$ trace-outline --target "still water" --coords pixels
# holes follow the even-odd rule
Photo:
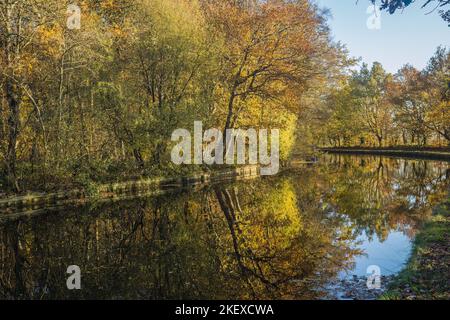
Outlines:
[[[332,155],[323,157],[317,165],[293,169],[277,176],[205,187],[201,190],[178,192],[150,198],[142,198],[109,204],[91,204],[81,208],[66,208],[32,217],[0,223],[0,298],[39,299],[275,299],[319,299],[326,295],[329,282],[342,277],[365,275],[368,265],[378,265],[385,275],[397,273],[409,257],[411,242],[424,220],[432,214],[432,208],[446,197],[450,175],[450,165],[444,162],[396,159],[366,156]],[[69,291],[66,285],[67,269],[71,264],[81,267],[82,290]]]

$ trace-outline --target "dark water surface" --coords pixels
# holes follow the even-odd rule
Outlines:
[[[332,155],[323,157],[318,165],[292,170],[279,176],[206,187],[200,191],[172,194],[151,198],[143,198],[111,204],[91,204],[82,208],[71,208],[0,224],[0,298],[47,299],[123,298],[128,299],[310,299],[321,298],[327,293],[327,286],[332,280],[353,275],[365,275],[368,265],[379,265],[383,274],[394,274],[402,268],[410,253],[412,239],[424,220],[432,214],[432,208],[446,197],[450,173],[449,164],[443,162],[395,159],[366,156]],[[66,287],[67,269],[71,264],[81,267],[82,290],[70,291]]]

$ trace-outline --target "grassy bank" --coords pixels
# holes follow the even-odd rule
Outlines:
[[[450,196],[447,200],[436,208],[433,217],[424,226],[422,230],[415,239],[413,253],[406,267],[396,278],[391,284],[387,293],[382,296],[382,299],[418,299],[422,300],[439,299],[447,300],[450,299],[450,283],[449,279],[450,271],[450,253],[449,249],[450,239]]]

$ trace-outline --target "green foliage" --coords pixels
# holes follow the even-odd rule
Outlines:
[[[87,197],[94,198],[100,195],[99,194],[98,184],[92,180],[90,176],[87,174],[81,174],[76,177],[76,178],[75,182],[81,187]]]

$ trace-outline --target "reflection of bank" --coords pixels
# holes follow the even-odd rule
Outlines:
[[[383,156],[404,158],[419,159],[431,160],[444,161],[450,162],[450,152],[447,150],[433,150],[433,148],[421,150],[417,150],[406,148],[390,149],[392,148],[371,148],[349,147],[347,148],[343,147],[338,148],[322,148],[321,151],[332,154],[362,155],[373,156]]]

